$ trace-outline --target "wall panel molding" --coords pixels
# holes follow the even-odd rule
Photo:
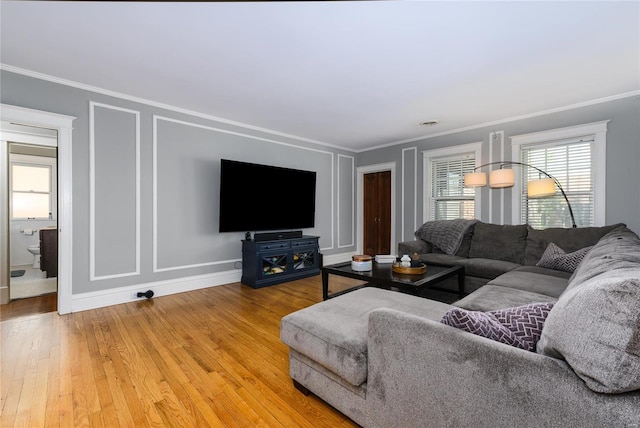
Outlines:
[[[90,198],[89,221],[90,226],[89,239],[90,243],[89,250],[90,254],[89,267],[90,281],[100,280],[139,275],[140,271],[140,112],[136,110],[90,101],[89,124],[89,157],[89,192]],[[134,162],[135,168],[134,176],[135,198],[135,255],[134,270],[125,272],[105,274],[98,274],[96,264],[96,247],[99,243],[96,237],[96,199],[97,195],[96,186],[96,172],[97,168],[96,161],[96,153],[97,145],[112,143],[108,141],[101,142],[96,134],[96,123],[99,119],[96,113],[98,109],[106,109],[133,115],[135,120],[135,133],[133,137],[135,142],[135,158]],[[100,227],[118,227],[117,223],[110,225],[100,225]]]
[[[337,172],[337,184],[338,188],[337,193],[337,204],[338,220],[337,224],[338,244],[338,248],[351,247],[355,245],[355,173],[355,159],[353,156],[349,156],[338,154],[337,159],[338,163]],[[340,241],[341,233],[340,225],[342,218],[341,206],[340,203],[343,188],[347,194],[348,198],[351,202],[349,218],[350,224],[348,225],[351,229],[350,242],[342,244]],[[343,182],[343,178],[340,173],[341,169],[341,162],[348,162],[347,168],[348,167],[350,171],[350,175],[344,178],[344,185]]]
[[[402,211],[401,216],[401,223],[400,240],[407,240],[405,226],[405,210],[407,201],[405,200],[405,196],[407,193],[407,185],[405,182],[406,175],[409,163],[413,171],[413,176],[410,184],[413,188],[412,203],[413,208],[412,217],[413,227],[412,232],[418,228],[417,209],[417,188],[418,190],[417,181],[418,176],[417,165],[417,147],[410,147],[402,150],[401,183],[401,207]]]
[[[236,262],[242,259],[228,258],[217,260],[212,260],[196,263],[179,264],[174,266],[162,266],[159,260],[160,251],[159,244],[159,220],[158,201],[159,195],[158,190],[159,168],[158,161],[160,152],[159,141],[160,136],[158,127],[161,122],[171,123],[217,133],[284,146],[306,151],[328,157],[327,162],[330,166],[328,173],[330,177],[330,236],[331,245],[320,248],[322,250],[330,250],[334,248],[335,231],[334,210],[335,197],[334,184],[335,176],[334,153],[324,150],[302,146],[272,139],[214,127],[158,115],[153,115],[152,156],[152,178],[153,196],[152,217],[153,239],[152,250],[153,272],[162,272],[178,270]],[[316,213],[319,207],[316,206]]]

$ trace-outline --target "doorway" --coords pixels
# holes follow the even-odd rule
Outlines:
[[[362,254],[395,254],[396,230],[395,226],[396,174],[396,166],[394,161],[389,163],[369,165],[357,168],[357,214],[356,219],[357,223],[358,239],[357,251]],[[365,205],[384,194],[384,215],[378,211],[372,215],[370,208],[367,208],[367,215],[370,219],[365,219]],[[380,195],[375,191],[369,190],[369,183],[365,192],[365,177],[385,189]],[[374,245],[370,244],[368,238],[367,244],[368,248],[365,252],[365,238],[367,234],[372,237],[377,236],[384,236],[383,243],[378,242]],[[379,179],[371,179],[374,172]],[[364,232],[366,228],[374,231]]]
[[[372,172],[364,175],[363,188],[363,225],[364,233],[363,237],[364,249],[364,254],[373,255],[387,255],[391,253],[391,171],[382,171],[380,172]]]
[[[76,117],[5,104],[0,104],[0,227],[2,231],[0,235],[0,304],[9,303],[9,252],[8,233],[9,229],[7,184],[8,146],[7,141],[28,143],[36,141],[38,145],[51,144],[51,139],[38,140],[39,136],[31,136],[15,131],[21,127],[27,126],[39,129],[55,130],[57,134],[55,145],[58,150],[57,164],[58,180],[57,196],[58,202],[58,250],[57,309],[59,314],[72,313],[72,283],[71,279],[72,265],[72,163],[72,124]],[[18,301],[23,302],[42,298],[35,298]]]
[[[54,144],[42,145],[23,143],[8,142],[8,170],[9,234],[9,301],[40,296],[57,292],[57,149]],[[20,131],[37,134],[42,138],[57,140],[57,132],[53,130],[26,127]]]

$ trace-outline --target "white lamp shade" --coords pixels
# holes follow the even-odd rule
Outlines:
[[[529,198],[539,198],[552,196],[556,194],[556,188],[554,180],[550,178],[546,178],[544,179],[532,180],[527,183],[527,192]]]
[[[515,182],[513,169],[499,169],[490,171],[489,180],[489,184],[491,188],[499,188],[512,187]]]
[[[486,173],[480,172],[475,172],[471,173],[464,174],[464,187],[481,187],[486,186],[487,180]]]

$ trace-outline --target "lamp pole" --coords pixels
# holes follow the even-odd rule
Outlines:
[[[565,192],[560,183],[556,178],[544,171],[539,168],[532,165],[520,162],[514,161],[497,161],[488,163],[478,166],[473,169],[474,172],[479,169],[487,166],[499,164],[501,167],[505,165],[515,165],[524,166],[532,168],[536,170],[540,173],[545,175],[553,180],[555,184],[561,192],[567,204],[572,223],[572,227],[575,228],[577,227],[571,205]]]

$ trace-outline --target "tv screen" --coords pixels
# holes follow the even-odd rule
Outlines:
[[[221,159],[220,179],[219,232],[241,232],[274,230],[288,230],[314,227],[315,219],[316,172]]]

